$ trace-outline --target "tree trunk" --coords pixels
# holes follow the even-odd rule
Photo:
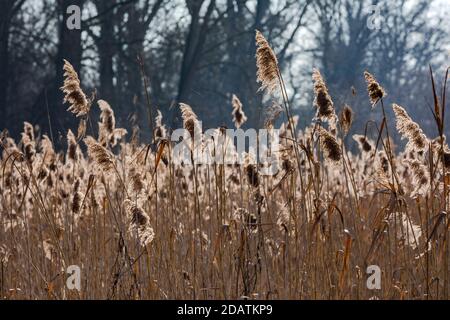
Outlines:
[[[6,127],[6,121],[8,114],[8,107],[7,105],[8,101],[9,79],[9,37],[10,33],[11,13],[13,7],[14,1],[8,0],[3,4],[3,8],[0,11],[0,131]]]
[[[4,129],[6,125],[5,121],[7,117],[8,113],[7,104],[8,99],[9,77],[9,52],[8,48],[9,36],[9,30],[2,30],[2,34],[0,36],[0,131]],[[7,28],[6,21],[3,25]]]
[[[43,124],[42,128],[44,133],[49,133],[52,128],[52,133],[55,138],[60,137],[61,141],[54,141],[58,143],[65,141],[65,137],[68,129],[75,129],[78,121],[73,115],[65,111],[68,106],[63,106],[63,94],[60,88],[63,84],[63,71],[64,59],[68,60],[74,67],[77,72],[81,72],[82,46],[81,38],[82,30],[68,30],[66,23],[69,16],[66,12],[69,5],[76,5],[82,8],[85,0],[59,0],[59,7],[61,18],[60,24],[58,50],[56,55],[54,77],[45,87],[39,96],[33,108],[35,116],[34,122]],[[48,120],[43,121],[50,116],[51,128]]]
[[[196,69],[201,58],[201,51],[207,38],[209,20],[215,6],[215,1],[211,0],[205,14],[201,19],[200,14],[204,0],[194,0],[190,1],[186,1],[191,17],[191,22],[186,40],[178,86],[177,103],[182,102],[189,103],[189,98],[192,91]],[[172,113],[172,127],[175,127],[179,120]],[[178,112],[177,108],[173,108],[173,112]],[[199,21],[203,20],[202,23]]]
[[[100,61],[100,68],[99,72],[100,82],[100,89],[98,94],[99,98],[106,100],[114,107],[116,106],[116,92],[114,84],[114,79],[113,58],[116,52],[114,33],[114,13],[111,11],[103,17],[100,23],[101,33],[100,37],[96,40]],[[109,9],[107,8],[112,4],[109,2],[107,3],[102,1],[97,4],[98,11],[102,12]]]

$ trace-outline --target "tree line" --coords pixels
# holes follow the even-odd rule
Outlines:
[[[95,98],[107,100],[115,110],[118,125],[128,128],[139,124],[144,138],[148,136],[148,105],[161,110],[166,124],[173,128],[180,124],[178,102],[189,103],[204,123],[204,127],[231,126],[231,98],[234,93],[242,101],[248,118],[247,126],[258,127],[263,123],[264,108],[272,103],[259,94],[255,74],[255,30],[261,30],[275,50],[288,87],[292,105],[301,123],[308,123],[312,117],[312,68],[319,67],[326,80],[337,109],[349,103],[357,113],[355,130],[360,130],[371,117],[367,106],[363,75],[364,70],[369,69],[388,91],[390,98],[410,108],[412,116],[422,121],[422,125],[427,128],[428,102],[431,93],[428,70],[430,64],[438,70],[447,67],[449,34],[443,11],[439,10],[439,1],[421,0],[380,1],[323,0],[165,0],[2,0],[0,7],[0,129],[7,128],[11,135],[18,135],[25,120],[38,125],[42,133],[50,133],[56,142],[62,139],[69,128],[76,129],[77,122],[65,109],[60,88],[63,82],[63,59],[68,60],[80,74],[83,88]],[[68,17],[67,8],[73,4],[82,9],[81,30],[70,30],[66,24]]]

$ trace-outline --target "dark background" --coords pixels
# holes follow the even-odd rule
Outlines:
[[[108,101],[115,111],[118,125],[130,129],[134,114],[141,129],[143,141],[148,137],[147,104],[138,58],[141,54],[145,63],[145,72],[148,77],[151,104],[161,110],[166,124],[173,129],[179,125],[178,102],[189,103],[207,128],[231,124],[231,94],[236,94],[242,101],[249,120],[245,127],[261,126],[259,112],[272,102],[257,91],[255,59],[254,29],[260,29],[270,42],[277,54],[295,111],[300,117],[300,129],[309,123],[313,117],[311,72],[314,67],[319,68],[326,79],[337,110],[347,103],[356,111],[355,131],[362,132],[368,119],[378,117],[379,109],[371,112],[362,73],[366,69],[375,75],[388,93],[387,103],[398,102],[420,123],[431,138],[437,135],[428,106],[433,102],[428,67],[432,64],[438,80],[442,80],[449,61],[449,35],[448,16],[449,0],[401,0],[393,1],[321,0],[107,0],[0,0],[0,129],[7,128],[12,136],[18,136],[25,120],[38,125],[41,133],[52,133],[56,144],[63,139],[68,128],[76,129],[77,119],[66,111],[61,92],[63,59],[69,60],[79,72],[87,96],[96,90],[96,98]],[[66,27],[67,7],[74,4],[83,8],[81,31],[73,31]],[[379,31],[368,28],[374,13],[369,10],[372,3],[380,5],[383,21]],[[99,109],[93,104],[94,114]]]

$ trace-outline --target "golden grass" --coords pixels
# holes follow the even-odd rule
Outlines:
[[[347,152],[344,140],[350,129],[354,114],[350,107],[345,106],[338,122],[334,107],[319,71],[314,71],[317,119],[302,131],[297,131],[286,98],[283,102],[288,122],[283,124],[280,172],[273,176],[262,176],[259,166],[248,161],[243,165],[178,165],[172,159],[173,142],[169,142],[160,111],[155,120],[155,143],[150,146],[138,143],[135,127],[129,143],[125,138],[126,131],[115,127],[114,110],[104,101],[98,101],[101,112],[98,138],[86,125],[91,105],[83,94],[76,73],[67,61],[65,91],[72,111],[82,118],[78,138],[70,130],[67,134],[68,147],[66,153],[55,151],[48,137],[36,136],[32,126],[26,122],[21,140],[17,143],[5,135],[1,136],[0,197],[0,293],[2,299],[369,299],[449,299],[448,259],[449,157],[450,152],[441,134],[440,139],[428,140],[402,107],[394,105],[399,131],[408,141],[407,150],[394,154],[384,115],[372,137],[368,134],[352,136],[361,147],[359,154]],[[275,55],[265,38],[258,32],[258,79],[269,92],[280,90],[285,99],[286,93]],[[65,272],[70,264],[81,267],[81,292],[70,290],[65,285],[67,276]],[[371,104],[383,103],[384,91],[372,75],[366,73]],[[381,290],[368,290],[366,269],[371,265],[379,265],[381,272]],[[192,138],[199,120],[190,106],[181,104],[184,125]],[[237,128],[246,120],[241,101],[233,96],[233,115]],[[440,126],[445,109],[445,99],[435,99],[435,119]],[[282,107],[274,106],[269,112],[267,123],[270,128]]]

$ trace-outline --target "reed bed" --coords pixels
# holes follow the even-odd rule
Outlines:
[[[177,163],[173,157],[174,142],[160,112],[151,120],[154,127],[151,144],[139,140],[139,127],[134,127],[131,133],[116,127],[113,107],[105,101],[91,101],[83,92],[78,75],[69,62],[64,63],[65,81],[62,88],[69,111],[81,120],[77,133],[67,131],[67,150],[56,150],[52,141],[25,122],[21,140],[15,141],[4,132],[1,137],[0,188],[0,294],[2,299],[449,299],[449,218],[450,151],[444,137],[445,93],[439,95],[433,79],[434,107],[430,112],[437,125],[439,137],[428,138],[404,107],[394,104],[396,132],[391,132],[383,100],[386,93],[374,76],[367,72],[368,100],[366,108],[382,108],[382,118],[367,124],[366,132],[349,136],[355,112],[347,105],[337,111],[320,71],[314,70],[312,79],[317,113],[310,126],[298,129],[274,51],[261,33],[256,32],[258,79],[265,94],[278,101],[265,112],[264,128],[272,130],[279,116],[284,118],[279,135],[281,147],[277,152],[281,160],[274,176],[261,174],[263,165],[247,155],[243,165]],[[194,135],[200,120],[190,105],[179,104],[184,126],[188,134],[184,138],[193,154],[209,142],[195,143]],[[230,116],[238,129],[246,123],[245,104],[233,95],[230,105]],[[74,265],[81,269],[81,290],[71,290],[66,286],[67,268]],[[378,266],[381,271],[381,287],[374,289],[367,285],[369,266]],[[211,152],[224,155],[235,146],[225,138],[225,148]],[[93,126],[92,109],[98,107],[101,113],[98,124]],[[407,146],[402,150],[394,144],[394,137],[404,138]],[[347,151],[353,139],[360,146],[358,153]]]

